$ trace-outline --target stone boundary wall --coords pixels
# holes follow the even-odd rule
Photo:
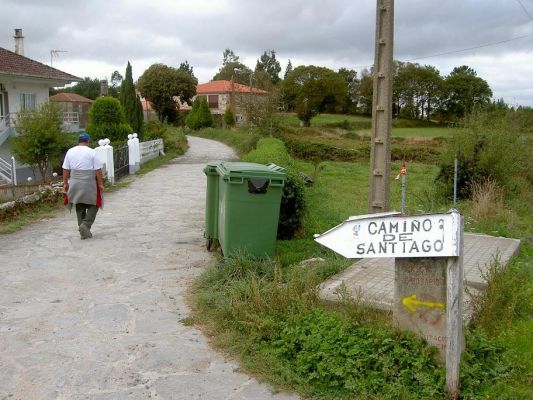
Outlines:
[[[46,185],[38,184],[24,184],[15,186],[11,185],[0,187],[0,203],[4,202],[17,200],[23,197],[28,194],[34,193],[39,191]]]
[[[151,141],[141,142],[140,145],[140,163],[142,164],[152,159],[159,157],[160,155],[164,155],[164,146],[163,139],[156,139]]]

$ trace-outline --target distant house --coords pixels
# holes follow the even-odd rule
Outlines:
[[[80,78],[48,66],[24,56],[22,30],[15,29],[15,53],[0,47],[0,166],[4,165],[2,161],[9,162],[11,157],[8,138],[16,135],[14,124],[18,112],[25,109],[32,109],[49,100],[49,89],[53,87],[61,87],[74,82],[81,81]],[[0,168],[0,179],[8,182],[12,179],[5,170]],[[24,175],[21,170],[20,178]]]
[[[63,113],[64,124],[66,129],[70,131],[75,131],[85,128],[88,122],[89,117],[88,112],[93,100],[90,99],[75,93],[68,93],[64,92],[49,97],[49,101],[55,103]]]
[[[149,121],[158,119],[157,113],[153,109],[152,104],[147,100],[143,98],[141,98],[141,102],[143,113],[144,121]]]
[[[195,97],[204,97],[207,101],[210,110],[212,114],[223,114],[227,108],[231,108],[236,118],[237,123],[241,122],[245,120],[245,115],[243,107],[243,102],[252,97],[261,99],[269,93],[264,90],[237,83],[232,81],[222,80],[217,80],[197,85],[197,93]]]
[[[237,123],[244,122],[245,116],[243,102],[251,97],[259,99],[264,98],[268,93],[267,91],[226,80],[217,80],[201,84],[196,85],[196,94],[192,99],[201,98],[205,98],[212,114],[223,115],[227,108],[231,108],[235,116]],[[142,99],[143,112],[145,121],[152,119],[157,118],[157,115],[153,109],[151,104],[147,99]],[[178,110],[185,111],[191,110],[191,106],[186,103],[181,103],[178,97],[174,97]]]

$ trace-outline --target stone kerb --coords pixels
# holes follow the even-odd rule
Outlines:
[[[141,142],[140,145],[140,163],[142,164],[161,155],[164,155],[164,144],[163,139],[156,139],[151,141]]]

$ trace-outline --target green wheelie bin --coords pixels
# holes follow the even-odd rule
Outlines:
[[[206,239],[206,246],[208,251],[212,248],[213,240],[217,239],[218,210],[219,176],[217,170],[218,163],[214,163],[210,164],[207,164],[203,170],[207,178],[206,200],[205,213],[205,228],[204,235]]]
[[[236,162],[223,162],[217,165],[218,181],[218,189],[217,238],[219,242],[224,256],[229,257],[238,253],[248,254],[257,258],[271,257],[275,255],[275,248],[282,190],[286,179],[285,169],[274,164],[265,165],[252,163]]]

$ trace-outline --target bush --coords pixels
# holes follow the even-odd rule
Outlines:
[[[464,128],[454,135],[449,150],[441,159],[441,169],[436,181],[441,185],[446,196],[450,196],[453,192],[454,156],[458,153],[458,198],[471,198],[472,182],[480,182],[487,179],[493,180],[509,194],[518,194],[521,190],[528,191],[533,184],[533,158],[531,158],[532,140],[530,121],[533,117],[533,110],[488,111],[477,111],[463,120],[461,124]]]
[[[119,101],[113,97],[105,96],[96,99],[89,110],[89,122],[86,129],[93,137],[94,142],[98,139],[107,138],[111,140],[112,144],[118,142],[125,142],[127,139],[127,135],[133,132],[131,126],[126,123],[125,115],[122,107]]]
[[[37,170],[43,180],[47,181],[50,177],[52,169],[59,160],[61,155],[73,144],[70,136],[63,132],[61,127],[62,121],[58,108],[52,103],[47,102],[34,110],[22,110],[17,116],[16,127],[20,136],[13,138],[13,151],[19,162],[27,164],[31,166],[35,177]]]
[[[357,394],[359,398],[403,398],[404,385],[408,386],[411,398],[442,398],[444,393],[444,372],[434,360],[434,350],[408,332],[397,333],[393,329],[368,325],[360,325],[344,319],[339,314],[318,309],[312,309],[289,319],[282,325],[278,339],[273,343],[277,354],[288,362],[298,375],[309,383],[325,392],[338,394],[339,399]]]
[[[330,122],[322,124],[325,127],[334,128],[338,128],[346,130],[367,130],[371,129],[371,120],[365,121],[350,121],[345,119],[345,120],[338,122]]]
[[[150,121],[144,125],[144,140],[152,140],[160,138],[164,140],[165,151],[176,151],[180,154],[184,154],[187,149],[187,140],[185,135],[182,130],[159,121]]]
[[[427,163],[434,163],[438,162],[441,152],[434,148],[426,146],[418,145],[394,145],[393,143],[391,151],[391,161],[405,161]]]
[[[273,138],[263,138],[257,142],[257,148],[243,157],[243,161],[252,162],[263,164],[274,163],[287,169],[287,178],[283,190],[280,208],[280,217],[278,227],[278,239],[287,240],[293,238],[302,225],[305,208],[305,188],[304,183],[295,168],[293,162],[281,140]]]
[[[205,98],[197,98],[193,103],[192,109],[188,115],[185,122],[187,127],[194,130],[198,130],[204,128],[213,126],[213,117],[210,112],[208,106],[207,102]]]
[[[321,143],[296,140],[285,138],[284,139],[290,154],[296,158],[316,163],[328,160],[331,161],[356,161],[364,158],[368,158],[369,154],[366,154],[366,151],[361,151],[358,149],[344,149]]]
[[[472,208],[470,214],[471,217],[477,220],[487,220],[495,216],[496,216],[504,210],[503,192],[493,180],[486,180],[481,182],[474,182],[471,189],[472,197]]]
[[[235,126],[235,118],[233,113],[230,107],[227,107],[224,114],[224,122],[227,127],[231,127]]]

